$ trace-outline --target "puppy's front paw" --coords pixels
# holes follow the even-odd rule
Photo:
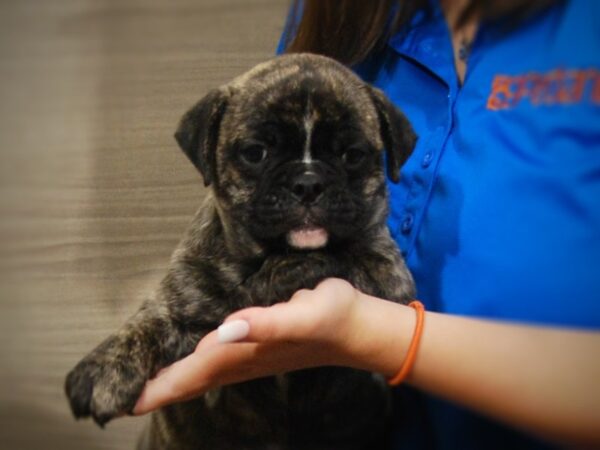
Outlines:
[[[102,427],[111,419],[131,412],[146,381],[146,377],[132,365],[130,361],[119,358],[108,358],[93,353],[77,364],[75,368],[68,374],[65,383],[65,391],[70,403],[72,412],[77,419],[91,416],[96,423]]]

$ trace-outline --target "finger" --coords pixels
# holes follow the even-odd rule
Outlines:
[[[164,368],[158,373],[156,377],[147,381],[144,388],[137,401],[132,411],[133,415],[142,415],[152,411],[155,409],[168,403],[168,400],[175,399],[173,393],[169,391],[168,387],[171,381],[171,373],[177,369],[178,364],[182,364],[184,360],[181,360],[168,367]]]
[[[173,387],[180,380],[182,371],[191,370],[194,360],[193,354],[170,365],[159,370],[155,377],[147,381],[145,386],[133,410],[133,415],[140,415],[151,411],[172,401],[176,401],[178,396]],[[215,333],[213,332],[205,336],[198,344],[195,351],[197,352],[205,350],[216,344]]]
[[[203,339],[194,353],[176,362],[164,370],[156,377],[148,381],[133,410],[133,414],[138,415],[149,412],[165,405],[193,398],[206,392],[217,384],[227,384],[239,381],[248,376],[238,369],[248,365],[254,356],[256,344],[247,343],[239,344],[219,345],[216,341],[216,334],[212,333],[208,340]]]
[[[218,331],[214,330],[203,337],[197,345],[195,350],[196,352],[200,351],[204,351],[219,344]]]
[[[312,318],[311,310],[306,304],[286,302],[267,307],[254,307],[238,311],[227,318],[224,324],[223,342],[229,342],[242,340],[246,342],[268,343],[304,340],[309,337],[307,332]],[[230,337],[234,339],[227,340]]]

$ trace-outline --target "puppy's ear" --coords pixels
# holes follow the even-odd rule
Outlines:
[[[229,96],[223,89],[216,89],[211,91],[186,113],[182,118],[174,137],[182,150],[203,176],[205,186],[210,185],[214,178],[216,166],[216,148],[221,120],[226,109]]]
[[[400,168],[408,158],[413,151],[417,138],[408,120],[390,101],[381,90],[370,86],[371,97],[377,111],[380,129],[381,137],[387,153],[387,167],[388,175],[393,182],[397,183],[399,180]]]

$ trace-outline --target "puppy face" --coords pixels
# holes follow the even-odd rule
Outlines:
[[[204,176],[205,184],[212,186],[223,219],[241,225],[256,241],[269,248],[315,249],[329,245],[338,245],[361,236],[366,229],[384,221],[386,212],[385,173],[383,166],[383,147],[387,150],[387,166],[390,177],[397,181],[400,167],[414,146],[415,136],[405,118],[380,92],[368,86],[346,68],[330,59],[307,54],[281,56],[258,66],[227,85],[210,93],[185,115],[176,134],[180,146]]]

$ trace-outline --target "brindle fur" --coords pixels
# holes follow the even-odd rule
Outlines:
[[[414,296],[413,281],[384,223],[387,212],[382,147],[386,148],[389,177],[397,181],[399,168],[413,148],[415,137],[407,121],[379,91],[369,86],[340,64],[324,57],[300,54],[279,57],[260,65],[225,86],[209,93],[184,116],[175,137],[186,154],[201,172],[210,191],[174,255],[159,289],[119,331],[106,339],[68,374],[65,389],[76,418],[91,416],[100,426],[123,413],[130,413],[146,381],[161,368],[191,353],[202,336],[214,329],[233,311],[253,305],[270,305],[288,298],[300,288],[313,288],[326,277],[343,277],[363,292],[403,303]],[[372,374],[345,368],[316,368],[225,387],[197,399],[163,408],[152,415],[151,424],[140,440],[139,449],[255,450],[262,449],[346,450],[381,448],[388,409],[388,393],[382,380]],[[290,197],[287,182],[307,169],[299,161],[308,138],[304,124],[308,117],[316,124],[311,149],[315,169],[326,185],[318,203],[309,212]],[[330,243],[322,249],[298,251],[288,247],[281,235],[309,219],[330,231]],[[259,170],[240,163],[235,150],[248,141],[264,140],[274,148],[269,164]],[[357,138],[369,154],[359,168],[347,169],[335,147],[352,145]]]

